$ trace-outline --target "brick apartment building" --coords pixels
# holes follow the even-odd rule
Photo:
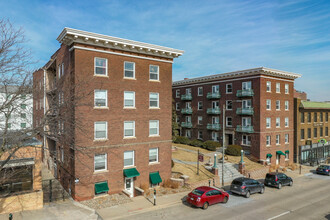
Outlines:
[[[109,194],[123,192],[130,196],[134,196],[142,185],[153,186],[157,185],[163,180],[169,179],[171,174],[171,145],[172,67],[173,59],[183,54],[183,51],[175,49],[113,37],[69,28],[64,28],[57,40],[61,43],[61,47],[55,52],[48,63],[41,69],[34,73],[35,102],[34,107],[34,125],[39,126],[45,114],[46,125],[43,139],[45,147],[44,160],[68,192],[77,200],[83,200],[90,199],[97,195],[107,193]],[[48,119],[53,117],[58,118],[52,123]]]
[[[330,145],[329,130],[330,124],[329,120],[330,112],[330,102],[319,102],[307,101],[306,93],[297,92],[297,93],[294,99],[295,117],[295,121],[294,125],[295,130],[294,157],[295,162],[303,164],[314,164],[321,161],[325,160],[329,157],[330,153]]]
[[[301,75],[292,73],[262,67],[190,79],[173,82],[172,86],[175,103],[176,112],[178,116],[177,120],[181,126],[181,135],[194,139],[222,141],[223,106],[225,106],[225,141],[226,145],[236,144],[242,146],[244,150],[250,152],[253,157],[259,160],[274,164],[279,164],[284,165],[289,162],[293,162],[294,112],[293,104],[294,90],[294,80]]]

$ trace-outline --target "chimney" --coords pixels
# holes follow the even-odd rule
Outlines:
[[[184,80],[188,80],[190,78],[184,78]]]

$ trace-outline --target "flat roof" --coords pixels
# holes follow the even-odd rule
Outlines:
[[[306,101],[302,100],[300,106],[299,106],[300,108],[309,109],[329,109],[330,111],[330,102],[320,102],[310,101]]]

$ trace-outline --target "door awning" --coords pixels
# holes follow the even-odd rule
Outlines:
[[[285,153],[289,153],[289,150],[286,150]]]
[[[125,169],[123,170],[124,174],[125,177],[130,178],[138,176],[140,176],[140,174],[137,170],[136,168],[131,168],[129,169]]]
[[[162,180],[159,174],[159,172],[153,172],[155,173],[150,173],[150,180],[152,184],[157,184],[162,182]]]
[[[266,156],[266,158],[272,158],[272,154],[268,153]]]
[[[276,154],[285,156],[286,154],[281,151],[276,151]]]
[[[95,193],[97,194],[105,192],[108,192],[109,190],[108,183],[106,182],[102,182],[100,183],[95,183]]]

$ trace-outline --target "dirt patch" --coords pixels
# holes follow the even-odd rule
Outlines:
[[[84,201],[80,202],[80,203],[89,207],[93,209],[99,209],[114,206],[116,205],[128,203],[132,201],[130,198],[123,194],[115,194],[111,195],[106,195],[94,198],[94,199]]]
[[[184,151],[185,150],[178,149],[177,151],[173,152],[172,153],[172,158],[177,159],[182,161],[193,162],[197,162],[197,151],[196,153]],[[211,158],[208,156],[204,155],[204,161],[207,161]]]
[[[175,163],[174,167],[172,169],[173,172],[179,172],[184,174],[185,175],[189,176],[187,183],[192,183],[197,182],[203,180],[211,179],[215,176],[207,170],[201,165],[200,166],[200,171],[198,176],[197,173],[197,165],[185,164]]]

